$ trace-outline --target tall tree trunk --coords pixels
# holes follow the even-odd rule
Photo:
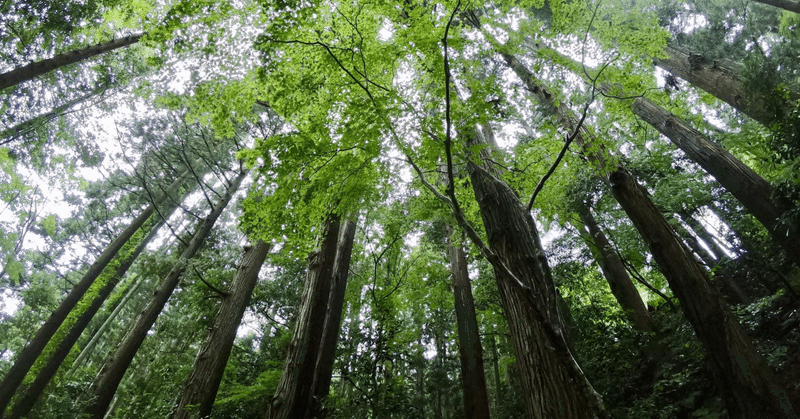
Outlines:
[[[499,362],[499,354],[497,348],[497,330],[495,325],[490,341],[490,350],[492,353],[492,362],[494,377],[495,389],[494,402],[493,404],[496,410],[500,404],[501,394],[505,394],[502,388],[502,384],[500,375]]]
[[[792,12],[800,14],[800,2],[793,0],[755,0],[755,1],[778,8],[780,8]]]
[[[54,70],[62,68],[70,64],[76,63],[92,57],[112,51],[138,42],[144,34],[136,34],[117,39],[104,43],[93,45],[79,49],[58,54],[51,58],[31,63],[0,75],[0,90],[28,81]]]
[[[286,363],[278,386],[268,408],[267,419],[304,419],[311,404],[312,386],[321,342],[337,251],[337,245],[340,227],[340,216],[331,213],[325,222],[322,233],[320,250],[309,255],[309,265],[301,299],[301,303]]]
[[[789,418],[793,408],[787,398],[786,393],[758,353],[721,296],[710,284],[705,271],[693,257],[652,202],[646,192],[624,168],[618,167],[607,178],[611,186],[613,194],[649,246],[652,254],[682,307],[685,314],[705,348],[709,363],[732,418]],[[598,149],[587,156],[603,175],[608,158],[604,149],[593,147],[593,135],[584,127],[578,127],[574,117],[566,107],[555,105],[552,95],[513,55],[502,53],[509,65],[526,84],[528,90],[537,95],[549,106],[553,107],[561,122],[572,131],[579,129],[575,140],[585,149]]]
[[[152,203],[123,230],[104,250],[83,276],[79,282],[75,284],[68,294],[40,328],[29,343],[20,352],[14,364],[9,370],[0,384],[0,416],[1,418],[16,390],[34,363],[58,329],[86,292],[106,267],[122,248],[146,222],[156,210],[156,204],[165,200],[170,194],[174,194],[187,179],[188,172],[185,172],[167,188],[166,192],[156,199],[156,203]]]
[[[65,114],[69,110],[93,97],[103,94],[108,89],[108,85],[101,85],[84,95],[66,102],[54,108],[48,112],[31,118],[25,121],[19,123],[0,132],[0,147],[8,144],[32,132],[56,118]]]
[[[258,275],[271,245],[259,240],[255,245],[245,247],[242,260],[230,290],[223,300],[205,342],[198,353],[193,369],[184,386],[182,395],[170,417],[176,419],[205,418],[210,417],[217,392],[236,337],[236,333],[258,279]]]
[[[770,126],[776,119],[776,114],[768,109],[769,98],[765,97],[768,92],[758,93],[752,92],[746,89],[738,75],[739,70],[735,64],[714,60],[706,60],[702,56],[686,53],[676,48],[668,47],[663,51],[667,54],[667,58],[656,58],[652,61],[663,69],[720,99],[739,111],[766,126]]]
[[[339,240],[333,272],[333,277],[325,320],[324,329],[315,371],[312,390],[312,407],[314,415],[319,415],[322,402],[329,392],[337,344],[341,327],[342,312],[344,304],[347,283],[356,229],[356,222],[348,219],[344,224]]]
[[[138,244],[126,254],[122,255],[123,259],[119,261],[113,273],[109,273],[105,283],[83,312],[78,317],[48,359],[33,381],[18,398],[13,407],[11,413],[6,417],[13,419],[25,417],[31,410],[74,346],[84,331],[118,283],[125,275],[136,259],[158,232],[165,221],[156,215],[151,220],[152,226],[146,236],[140,239]],[[143,227],[141,233],[147,227]],[[133,244],[133,240],[127,244]]]
[[[794,417],[793,407],[784,390],[758,353],[721,296],[710,284],[705,272],[691,256],[644,191],[626,170],[619,169],[611,173],[612,191],[648,244],[654,257],[703,346],[719,391],[722,395],[731,417],[736,419],[759,418],[787,418]]]
[[[800,236],[792,229],[791,222],[781,222],[779,219],[789,213],[792,208],[790,204],[774,198],[774,190],[770,184],[755,172],[717,144],[710,141],[700,132],[692,128],[683,120],[646,98],[640,97],[633,101],[633,112],[668,138],[711,175],[745,207],[767,230],[772,238],[782,246],[790,262],[800,263]]]
[[[105,363],[92,385],[92,398],[86,410],[87,415],[93,419],[101,419],[105,413],[127,369],[135,355],[181,278],[188,260],[192,258],[202,246],[213,226],[241,184],[248,172],[244,169],[227,187],[224,194],[203,221],[163,282],[147,306],[139,316],[136,323],[128,333],[116,352]]]
[[[465,412],[467,419],[490,418],[489,400],[485,375],[483,353],[471,286],[468,274],[468,267],[461,237],[461,231],[454,233],[452,228],[448,226],[448,253],[451,270],[451,279],[453,288],[458,334],[460,362]]]
[[[480,210],[490,247],[500,261],[493,262],[503,308],[509,324],[522,383],[522,392],[529,418],[593,418],[605,412],[599,396],[591,387],[569,351],[557,303],[556,290],[532,217],[511,188],[485,168],[468,159],[467,163],[471,182]],[[480,132],[474,128],[469,145],[487,144]],[[501,263],[504,267],[498,267],[494,263]]]
[[[638,291],[630,278],[620,257],[614,250],[593,215],[587,203],[583,202],[579,208],[579,216],[590,235],[600,260],[600,267],[610,287],[613,294],[627,316],[638,330],[651,333],[654,329],[653,321]]]

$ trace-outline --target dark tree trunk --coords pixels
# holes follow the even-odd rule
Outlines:
[[[80,49],[58,54],[52,58],[31,63],[0,75],[0,90],[28,81],[54,70],[59,69],[71,64],[133,44],[138,42],[143,35],[139,34],[137,35],[132,35],[104,43],[93,45]]]
[[[706,60],[702,56],[685,53],[676,48],[668,47],[663,51],[667,54],[667,58],[657,58],[653,60],[656,65],[725,102],[739,111],[766,126],[770,126],[776,119],[775,112],[769,112],[767,104],[769,100],[765,95],[747,91],[738,75],[739,71],[734,64],[718,61]]]
[[[677,236],[664,217],[651,201],[647,193],[624,168],[616,168],[607,178],[615,197],[649,246],[652,254],[682,307],[685,314],[705,348],[709,363],[732,418],[738,419],[753,418],[789,418],[792,407],[788,402],[785,390],[778,384],[771,370],[767,367],[721,296],[710,284],[706,273]],[[509,64],[526,84],[529,90],[554,109],[562,124],[574,131],[579,128],[565,107],[555,106],[552,94],[513,56],[503,54]],[[583,126],[575,139],[585,150],[590,149],[595,151],[586,155],[601,173],[605,173],[608,157],[604,149],[593,147],[593,135]],[[783,405],[790,409],[784,414]]]
[[[755,1],[778,8],[780,8],[792,12],[800,14],[800,2],[792,0],[755,0]]]
[[[266,417],[268,419],[303,419],[310,407],[313,381],[323,332],[337,251],[337,245],[340,227],[340,216],[331,213],[323,226],[320,250],[309,255],[309,265],[301,299],[300,310],[296,321],[291,344],[280,382],[272,399]]]
[[[648,99],[640,97],[633,102],[632,111],[668,138],[711,175],[745,207],[768,231],[773,239],[782,246],[790,261],[800,262],[800,237],[791,227],[791,223],[778,221],[792,208],[787,204],[774,197],[774,190],[770,184],[751,169],[718,145],[710,141],[700,132],[690,127],[687,123]]]
[[[730,416],[736,419],[759,418],[791,418],[794,413],[785,391],[777,382],[772,372],[760,357],[720,294],[711,286],[703,268],[692,257],[644,191],[627,171],[619,169],[610,174],[613,193],[649,246],[652,254],[669,283],[671,289],[680,302],[683,311],[690,322],[703,346],[718,388],[724,399]]]
[[[155,236],[160,228],[164,223],[164,219],[151,220],[154,224],[147,235],[141,239],[134,249],[126,255],[123,255],[124,259],[120,261],[112,274],[85,310],[76,320],[38,374],[34,380],[17,399],[8,418],[15,419],[24,417],[29,413],[76,343],[86,328],[120,281],[125,275],[139,255]]]
[[[245,247],[242,260],[230,290],[224,297],[207,338],[199,351],[192,371],[185,383],[182,394],[171,417],[175,419],[205,418],[210,417],[212,409],[236,336],[237,331],[258,279],[258,275],[271,245],[259,240],[255,245]]]
[[[598,255],[601,269],[610,286],[612,293],[628,317],[637,329],[644,332],[652,332],[654,328],[653,321],[637,289],[631,280],[619,255],[616,253],[592,214],[588,204],[581,202],[579,210],[580,218],[590,234],[594,246]]]
[[[449,238],[448,253],[451,270],[451,279],[453,287],[458,334],[462,383],[466,418],[470,419],[490,417],[489,400],[485,377],[483,353],[470,281],[469,279],[467,262],[461,239],[461,232],[454,233],[452,228],[448,228]]]
[[[344,305],[346,289],[356,229],[356,222],[346,219],[339,240],[333,272],[333,276],[328,305],[325,317],[324,329],[315,371],[312,390],[312,404],[313,414],[317,416],[321,415],[321,404],[329,392],[335,357],[341,326],[342,312]]]
[[[524,400],[529,418],[594,418],[604,411],[600,397],[591,387],[569,351],[558,306],[555,286],[532,218],[512,189],[488,170],[477,165],[471,159],[467,162],[472,186],[478,203],[488,239],[488,244],[499,260],[492,264],[501,263],[514,277],[509,277],[501,267],[494,266],[503,310],[506,315],[513,340]],[[470,145],[485,143],[481,133],[474,129]]]
[[[186,267],[187,261],[193,257],[202,246],[213,226],[241,184],[248,172],[243,170],[227,187],[225,193],[202,222],[189,243],[180,256],[145,309],[141,312],[134,326],[130,329],[125,338],[118,348],[104,364],[92,385],[92,398],[86,410],[87,415],[93,419],[102,419],[111,402],[118,387],[136,353],[179,282]]]
[[[32,340],[20,352],[13,365],[0,383],[0,418],[3,415],[14,393],[32,366],[63,322],[101,273],[122,248],[146,222],[156,210],[156,205],[151,203],[145,210],[130,223],[127,228],[109,244],[87,271],[41,327],[37,331]],[[166,196],[178,189],[186,179],[185,173],[168,187]],[[158,202],[164,201],[165,197],[159,197]]]

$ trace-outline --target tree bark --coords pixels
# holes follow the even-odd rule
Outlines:
[[[758,353],[721,296],[710,284],[704,270],[692,257],[644,191],[626,170],[618,169],[610,174],[613,193],[649,246],[652,254],[659,266],[703,346],[715,380],[731,417],[736,419],[757,418],[791,418],[794,411],[786,393]]]
[[[346,219],[339,240],[333,272],[333,276],[327,311],[325,317],[324,329],[315,371],[312,390],[312,407],[314,415],[320,415],[322,402],[329,392],[335,357],[339,336],[347,283],[356,229],[356,222]]]
[[[144,249],[155,236],[165,220],[159,218],[151,228],[147,235],[141,239],[135,248],[121,261],[83,313],[81,313],[39,372],[34,380],[17,399],[8,418],[13,419],[25,417],[31,410],[72,349],[75,344],[108,297]]]
[[[591,387],[569,351],[557,302],[555,286],[533,220],[513,190],[487,170],[469,159],[467,163],[472,186],[480,209],[490,248],[514,277],[507,275],[505,270],[493,264],[500,293],[502,307],[509,324],[522,385],[522,392],[529,418],[594,418],[604,411],[600,397]],[[486,144],[481,133],[475,128],[469,145]]]
[[[470,281],[468,274],[468,268],[460,232],[454,233],[452,227],[448,227],[448,253],[451,270],[451,279],[453,288],[458,334],[462,383],[465,411],[467,419],[490,418],[489,400],[485,375],[483,353]]]
[[[123,247],[145,223],[156,210],[156,204],[152,203],[127,226],[104,250],[83,276],[79,282],[75,284],[68,294],[40,328],[29,343],[20,352],[14,364],[9,370],[0,384],[0,417],[2,417],[13,395],[34,363],[58,329],[100,274]],[[188,172],[185,172],[169,186],[163,195],[157,198],[156,202],[161,202],[174,192],[186,181]]]
[[[720,146],[710,141],[701,133],[673,114],[646,98],[640,97],[635,99],[632,106],[633,112],[668,138],[711,175],[727,190],[767,229],[773,239],[782,246],[791,263],[800,261],[800,236],[790,228],[792,223],[778,221],[792,209],[790,205],[774,198],[774,190],[768,182]]]
[[[638,291],[629,276],[618,254],[616,253],[592,214],[588,204],[580,203],[579,216],[590,235],[599,258],[599,265],[610,287],[613,294],[627,316],[638,330],[645,332],[650,332],[654,331],[653,321]]]
[[[271,246],[260,239],[255,245],[245,247],[243,257],[230,291],[223,299],[208,336],[198,354],[192,371],[185,383],[182,395],[170,417],[175,419],[205,418],[210,417],[213,406],[234,342],[238,328],[257,282],[259,272]]]
[[[780,8],[792,12],[800,14],[800,2],[792,0],[755,0],[755,1],[778,8]]]
[[[51,58],[31,63],[0,75],[0,90],[28,81],[54,70],[62,68],[68,65],[130,45],[138,42],[143,34],[127,36],[104,43],[89,46],[81,49],[65,52],[57,55]]]
[[[667,54],[667,58],[655,58],[653,61],[656,65],[678,77],[685,80],[694,86],[707,92],[728,104],[739,111],[766,126],[771,126],[776,120],[776,114],[768,109],[768,98],[762,93],[751,92],[746,89],[738,75],[739,72],[735,65],[726,62],[706,60],[702,56],[689,54],[672,47],[668,47],[663,51]]]
[[[330,213],[323,227],[320,250],[309,255],[309,266],[303,289],[300,308],[286,362],[279,384],[268,408],[266,419],[301,419],[305,417],[309,409],[311,402],[313,380],[323,333],[327,308],[337,251],[337,245],[340,227],[340,216]]]
[[[647,193],[624,168],[618,167],[609,174],[607,178],[615,197],[649,246],[650,250],[704,347],[719,390],[725,400],[731,417],[736,419],[755,418],[789,418],[793,411],[786,394],[760,356],[721,296],[710,284],[705,271],[693,257],[652,202]],[[573,131],[580,128],[575,141],[585,149],[596,150],[586,155],[604,176],[608,165],[607,152],[602,148],[592,147],[593,137],[586,127],[578,127],[566,108],[555,105],[552,94],[514,57],[508,54],[503,54],[510,66],[523,80],[531,92],[538,95],[549,106],[554,107],[560,121]]]
[[[203,221],[169,273],[164,279],[160,288],[156,292],[148,305],[139,316],[136,323],[128,333],[116,352],[105,363],[92,385],[92,393],[93,397],[86,409],[86,414],[93,419],[101,419],[105,413],[127,369],[145,338],[180,280],[188,262],[202,246],[213,226],[241,184],[248,172],[244,169],[227,187],[224,194]]]

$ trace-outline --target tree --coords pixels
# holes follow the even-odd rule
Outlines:
[[[117,351],[104,363],[103,367],[92,385],[92,397],[85,412],[91,417],[99,419],[104,416],[112,400],[118,386],[141,344],[180,281],[188,260],[200,249],[209,233],[247,174],[248,170],[241,170],[237,176],[228,183],[224,193],[205,219],[200,223],[191,240],[178,258],[173,268],[163,280],[160,287],[119,346]]]
[[[123,247],[156,211],[156,203],[151,203],[111,242],[64,299],[17,357],[14,365],[5,376],[0,384],[0,412],[3,412],[11,400],[14,393],[32,366],[63,322],[107,266]],[[163,195],[158,198],[156,202],[161,202],[168,198],[171,194],[186,181],[185,174],[174,181]]]
[[[257,241],[254,245],[245,247],[240,265],[230,290],[225,294],[211,329],[197,356],[192,372],[186,380],[183,392],[171,416],[176,419],[203,418],[210,416],[214,402],[240,323],[258,279],[259,272],[271,245],[263,241]]]
[[[449,228],[448,247],[448,256],[451,269],[451,278],[455,303],[455,310],[458,329],[459,351],[461,366],[461,376],[465,411],[468,418],[490,418],[489,400],[484,369],[483,351],[477,322],[471,285],[469,279],[467,262],[461,238]]]
[[[332,213],[325,220],[320,238],[320,248],[309,256],[309,264],[298,314],[295,324],[291,344],[278,388],[269,403],[266,419],[304,418],[312,404],[312,388],[326,319],[326,315],[336,259],[340,225],[340,216]]]

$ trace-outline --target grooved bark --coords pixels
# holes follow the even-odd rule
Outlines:
[[[448,227],[448,253],[451,270],[451,279],[453,287],[458,334],[463,394],[466,419],[490,418],[489,401],[484,366],[483,353],[469,277],[467,263],[460,232],[454,235],[452,227]]]
[[[150,329],[155,322],[181,278],[187,263],[199,250],[219,217],[249,171],[242,171],[228,186],[224,194],[202,222],[189,243],[176,262],[147,306],[139,316],[135,324],[128,333],[116,352],[106,361],[92,385],[93,398],[85,411],[91,419],[102,419],[125,373]]]
[[[325,317],[325,323],[312,388],[312,408],[315,414],[319,414],[322,400],[328,395],[330,386],[336,349],[338,342],[347,283],[356,229],[356,222],[346,219],[339,240],[333,272],[333,277],[327,311]]]
[[[627,316],[638,330],[651,333],[654,329],[653,321],[638,291],[629,276],[622,261],[611,245],[592,214],[590,209],[586,203],[582,203],[579,208],[579,216],[586,227],[593,241],[594,246],[599,256],[600,267],[610,287],[613,294]]]
[[[61,365],[66,358],[81,335],[119,282],[125,275],[139,255],[155,236],[165,220],[159,219],[143,239],[139,243],[132,253],[127,256],[119,265],[103,287],[99,290],[97,295],[85,310],[78,318],[59,344],[44,366],[39,372],[34,380],[17,400],[8,419],[15,419],[24,417],[30,412],[50,381],[55,375]]]
[[[323,333],[328,301],[336,256],[340,224],[340,216],[331,213],[325,222],[321,239],[320,250],[309,255],[309,264],[307,276],[303,288],[300,308],[286,362],[280,382],[270,403],[266,417],[268,419],[301,419],[305,417],[310,406],[313,380]]]
[[[710,141],[700,132],[690,127],[687,123],[648,99],[640,97],[635,99],[632,108],[634,113],[667,137],[720,183],[728,191],[767,229],[771,236],[782,246],[790,261],[800,261],[800,236],[790,228],[790,223],[780,223],[778,219],[790,210],[790,206],[772,197],[774,190],[770,184],[751,169],[721,147]]]
[[[0,75],[0,90],[31,80],[39,76],[49,72],[77,62],[127,46],[138,42],[143,35],[140,34],[136,35],[132,35],[117,39],[104,43],[93,45],[80,49],[58,54],[51,58],[31,63]]]
[[[684,313],[694,329],[698,338],[703,345],[713,375],[731,417],[737,419],[760,418],[793,418],[793,409],[785,391],[777,382],[771,370],[767,367],[721,296],[710,284],[704,270],[694,259],[641,187],[625,169],[618,169],[610,174],[613,193],[649,246],[652,254],[669,283],[674,295],[678,298]]]
[[[719,390],[722,394],[732,418],[740,419],[753,418],[775,418],[790,417],[793,411],[785,391],[777,382],[771,370],[767,367],[719,293],[711,287],[706,273],[676,235],[664,217],[651,201],[648,194],[624,168],[619,167],[608,175],[607,180],[611,186],[613,194],[649,246],[652,254],[682,307],[683,311],[704,347]],[[536,94],[548,105],[554,107],[559,118],[572,131],[577,129],[566,107],[557,106],[552,99],[553,95],[513,56],[503,54],[510,66],[526,83],[529,90]],[[582,128],[576,136],[576,142],[586,149],[597,151],[586,155],[604,176],[607,169],[606,150],[593,146],[594,138],[587,129]]]
[[[205,418],[210,417],[213,406],[236,336],[237,331],[258,279],[258,275],[271,245],[259,240],[255,245],[246,247],[235,278],[229,292],[223,299],[207,338],[198,353],[192,370],[184,385],[182,395],[170,417],[174,419]]]
[[[502,307],[508,321],[520,375],[523,396],[529,418],[594,418],[603,410],[602,402],[586,380],[568,349],[552,276],[532,218],[512,189],[487,170],[468,160],[468,166],[471,182],[480,210],[490,247],[500,261],[522,284],[518,284],[496,265],[494,270],[500,293]],[[469,145],[487,144],[478,130],[474,130]]]
[[[738,75],[738,69],[730,63],[705,60],[700,56],[687,54],[675,48],[668,47],[663,51],[669,56],[665,58],[656,58],[652,61],[658,66],[678,77],[685,80],[696,87],[709,93],[762,124],[768,126],[774,122],[776,115],[769,112],[766,105],[768,101],[764,94],[759,94],[747,91]]]
[[[8,371],[0,384],[0,417],[2,417],[14,393],[52,337],[73,309],[105,268],[134,234],[150,217],[154,213],[156,208],[155,204],[151,203],[107,246],[83,276],[79,282],[75,284],[68,294],[40,328],[28,344],[20,352],[14,364]],[[155,201],[161,202],[178,188],[186,179],[187,172],[177,178],[168,188],[166,192]]]

